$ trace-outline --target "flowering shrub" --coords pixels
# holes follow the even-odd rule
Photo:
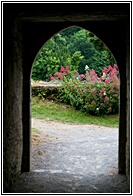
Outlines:
[[[62,102],[72,105],[76,109],[85,111],[88,113],[97,115],[118,113],[119,105],[119,75],[118,68],[116,64],[113,65],[115,66],[108,66],[108,68],[104,68],[102,71],[102,76],[99,78],[96,73],[94,69],[89,70],[89,72],[87,68],[86,74],[77,75],[79,74],[77,72],[73,73],[70,72],[69,67],[66,66],[66,68],[61,67],[60,72],[61,73],[56,73],[54,74],[54,78],[58,78],[58,79],[62,80],[62,85],[59,90],[59,92],[58,99]],[[62,74],[61,76],[59,75]]]
[[[64,78],[69,76],[70,74],[69,66],[66,66],[65,68],[62,66],[61,65],[60,72],[56,72],[54,75],[50,74],[49,77],[50,75],[50,80],[64,80]]]

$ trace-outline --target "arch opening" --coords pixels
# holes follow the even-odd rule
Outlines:
[[[67,28],[67,29],[70,29],[71,27]],[[61,32],[63,32],[63,30]],[[80,28],[80,27],[77,27]],[[85,66],[84,66],[85,69]],[[32,69],[34,69],[32,68]],[[82,29],[82,28],[81,29]],[[36,58],[37,59],[37,58]],[[116,62],[116,61],[115,62]],[[118,158],[118,157],[117,157]],[[117,159],[118,160],[118,159]]]

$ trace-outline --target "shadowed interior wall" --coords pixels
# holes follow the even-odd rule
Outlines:
[[[3,148],[4,192],[8,192],[11,185],[20,171],[30,171],[30,143],[31,135],[30,130],[31,122],[31,100],[30,79],[33,62],[37,53],[45,42],[62,29],[75,25],[82,27],[96,34],[110,49],[116,59],[119,68],[121,81],[120,88],[120,105],[119,138],[119,173],[123,173],[130,177],[130,135],[130,94],[130,70],[129,39],[129,19],[127,14],[129,11],[124,5],[122,8],[118,6],[116,11],[116,3],[114,9],[108,6],[109,11],[104,14],[104,10],[107,11],[106,7],[102,7],[94,9],[95,6],[88,6],[87,12],[84,15],[84,9],[80,9],[76,13],[77,9],[68,9],[69,13],[61,9],[59,14],[59,8],[52,11],[50,5],[44,9],[40,9],[39,12],[35,12],[36,8],[36,5],[28,6],[24,4],[23,6],[11,5],[5,6],[4,19],[5,17],[4,28],[4,59],[3,70],[4,84],[3,91],[4,95],[3,100],[3,107],[4,111],[3,116]],[[66,6],[64,6],[64,7],[66,11]],[[100,9],[100,15],[98,9]]]
[[[130,150],[130,140],[131,142],[130,133],[130,122],[131,124],[130,119],[130,97],[131,99],[130,92],[130,84],[131,86],[130,81],[131,78],[130,73],[130,33],[129,31],[130,27],[127,23],[127,27],[125,28],[129,29],[127,31],[127,37],[126,41],[127,39],[126,46],[127,50],[126,55],[126,72],[127,88],[127,104],[126,121],[126,127],[127,125],[126,130],[127,130],[126,139],[126,173],[128,180],[129,184],[130,182],[130,177],[131,173],[130,166],[130,160],[131,162],[130,157],[131,157]]]
[[[19,22],[15,20],[11,20],[11,18],[7,18],[9,23],[8,24],[5,28],[7,37],[4,40],[4,51],[3,74],[4,79],[3,84],[4,82],[3,89],[3,109],[4,107],[3,116],[3,172],[4,190],[5,192],[9,190],[12,184],[18,175],[21,171],[22,144],[22,98],[23,100],[22,91],[22,48],[21,41],[20,26]]]

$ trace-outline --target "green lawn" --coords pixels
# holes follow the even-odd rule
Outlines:
[[[94,116],[78,111],[75,110],[70,106],[59,103],[54,102],[46,100],[44,102],[40,101],[37,97],[33,98],[32,99],[32,117],[40,119],[48,119],[51,121],[56,121],[64,123],[77,124],[92,124],[109,127],[118,127],[119,123],[119,119],[118,115],[110,115],[98,116]]]

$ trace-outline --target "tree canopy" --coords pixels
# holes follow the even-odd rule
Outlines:
[[[90,69],[94,68],[96,72],[100,77],[101,71],[104,67],[108,67],[108,65],[112,65],[116,63],[110,51],[98,37],[92,33],[84,29],[77,26],[73,26],[69,28],[62,31],[58,33],[49,40],[47,41],[39,52],[34,62],[32,72],[32,79],[37,80],[45,80],[49,81],[49,74],[53,74],[56,72],[58,72],[61,66],[69,66],[70,70],[73,71],[78,71],[80,75],[81,73],[85,73],[85,66],[88,65]]]

